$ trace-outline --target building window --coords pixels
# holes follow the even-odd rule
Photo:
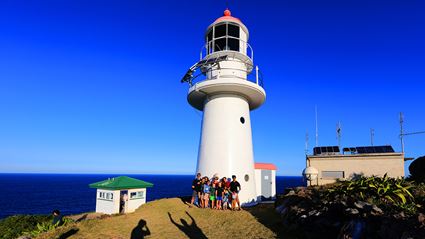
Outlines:
[[[245,122],[245,121],[244,117],[242,117],[241,116],[240,121],[243,125]]]
[[[144,197],[144,191],[138,191],[136,192],[131,192],[130,195],[130,199],[143,199]]]
[[[99,192],[99,196],[98,198],[100,199],[112,201],[113,199],[113,193]]]
[[[344,178],[344,171],[322,171],[322,178],[336,179],[343,178]]]
[[[247,173],[244,177],[245,181],[248,182],[249,180],[249,175]]]

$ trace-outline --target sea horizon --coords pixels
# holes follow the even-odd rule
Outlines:
[[[0,197],[0,219],[19,214],[31,215],[42,214],[50,214],[52,210],[57,209],[61,211],[64,215],[71,215],[95,211],[96,199],[96,189],[89,188],[89,184],[124,174],[71,174],[47,173],[0,173],[0,181],[4,186],[3,194],[8,196]],[[187,196],[191,195],[191,182],[194,175],[148,174],[125,174],[132,177],[153,183],[153,187],[147,189],[147,202],[164,198],[169,198]],[[304,182],[302,176],[276,176],[276,190],[277,194],[282,194],[286,188],[290,187],[303,186]]]

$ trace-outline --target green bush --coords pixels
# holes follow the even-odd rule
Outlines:
[[[390,209],[394,209],[398,211],[403,211],[410,214],[415,213],[418,206],[415,202],[415,198],[412,193],[414,184],[403,179],[390,178],[385,173],[384,177],[366,177],[362,176],[356,179],[349,181],[343,181],[339,182],[333,187],[328,189],[328,196],[333,197],[342,196],[350,199],[367,201],[375,204],[384,206]]]
[[[15,216],[11,216],[4,219],[0,220],[0,239],[14,239],[20,236],[25,232],[32,231],[37,229],[37,224],[50,222],[53,218],[51,216],[41,215],[17,215]]]
[[[409,166],[409,171],[412,179],[419,183],[421,182],[425,182],[425,155],[414,160]]]

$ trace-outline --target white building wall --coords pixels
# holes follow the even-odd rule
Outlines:
[[[132,189],[128,190],[128,197],[127,208],[126,213],[133,212],[143,204],[147,203],[146,202],[146,188],[141,188],[143,189]]]
[[[114,191],[110,190],[97,189],[96,196],[96,212],[101,213],[110,214],[114,214],[119,213],[120,201],[120,193],[119,189]],[[112,195],[112,199],[111,197],[107,198],[106,197],[107,194]],[[101,193],[106,196],[101,197]]]
[[[257,200],[260,201],[261,201],[262,188],[260,187],[262,186],[261,179],[262,181],[261,173],[261,169],[255,169],[255,176],[256,184]]]
[[[272,199],[275,199],[276,197],[276,170],[272,170],[272,185],[271,183],[272,189]]]

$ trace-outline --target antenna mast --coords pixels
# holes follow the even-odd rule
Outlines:
[[[338,145],[340,149],[341,146],[341,124],[339,121],[336,126],[336,130]]]
[[[305,137],[305,154],[307,157],[308,153],[308,148],[309,144],[308,146],[309,137],[308,132],[307,130]]]
[[[315,140],[315,146],[318,147],[318,143],[319,145],[318,140],[318,117],[317,108],[317,104],[315,107],[315,125],[316,129]]]
[[[370,130],[370,134],[371,146],[375,145],[374,144],[374,134],[375,136],[374,130],[372,127]]]
[[[403,129],[404,117],[402,112],[401,111],[399,115],[400,129],[400,137],[401,143],[402,153],[404,153],[404,131]]]

